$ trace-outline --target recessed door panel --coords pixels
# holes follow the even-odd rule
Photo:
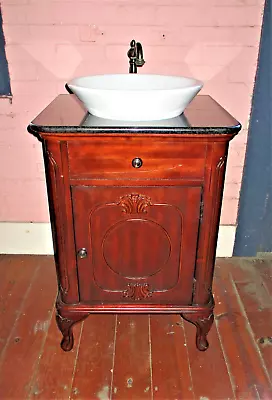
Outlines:
[[[118,275],[131,279],[143,279],[157,274],[168,262],[171,252],[171,240],[163,227],[159,224],[151,220],[136,218],[131,218],[124,221],[120,221],[113,225],[105,234],[102,240],[102,253],[104,260],[109,268]],[[156,238],[155,249],[149,245],[149,238]]]
[[[78,252],[82,248],[86,249],[86,256],[77,260],[81,302],[97,302],[101,301],[118,303],[131,302],[139,302],[158,303],[162,301],[171,304],[180,303],[189,304],[192,296],[192,287],[199,218],[201,187],[102,187],[72,187],[76,243]]]

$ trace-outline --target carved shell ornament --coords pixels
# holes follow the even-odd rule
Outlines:
[[[124,290],[123,295],[123,297],[133,300],[142,300],[152,296],[152,291],[151,293],[150,287],[148,283],[129,283],[126,290]]]
[[[129,214],[141,213],[145,213],[147,212],[146,208],[151,205],[152,205],[150,197],[144,195],[133,193],[128,195],[122,196],[117,204],[121,206],[123,214],[124,213]]]

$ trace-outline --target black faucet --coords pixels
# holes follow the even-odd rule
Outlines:
[[[144,65],[145,61],[143,57],[143,51],[141,43],[134,40],[133,39],[130,43],[130,48],[127,54],[129,58],[129,73],[137,73],[137,67],[140,67]]]

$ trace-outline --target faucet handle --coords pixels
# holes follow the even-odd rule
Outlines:
[[[130,48],[127,53],[128,57],[131,59],[136,59],[137,55],[136,57],[136,41],[134,40],[133,39],[130,43]]]

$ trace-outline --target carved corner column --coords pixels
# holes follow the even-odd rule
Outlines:
[[[53,140],[47,139],[43,141],[44,160],[46,172],[47,188],[49,203],[50,217],[54,248],[54,254],[58,279],[60,296],[62,301],[69,303],[75,303],[79,301],[77,278],[76,270],[75,247],[73,239],[73,228],[72,207],[70,195],[68,169],[67,146],[65,141]]]
[[[203,192],[203,216],[200,229],[195,277],[196,280],[193,304],[199,304],[204,305],[212,302],[212,284],[216,250],[216,245],[217,241],[221,209],[226,166],[227,155],[228,151],[228,143],[231,137],[227,136],[224,140],[208,144],[207,163],[212,168],[206,170],[205,185]]]

